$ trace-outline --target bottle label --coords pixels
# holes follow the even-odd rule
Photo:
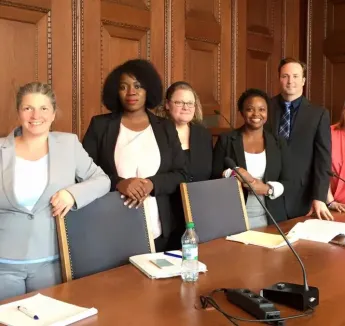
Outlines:
[[[183,260],[198,260],[198,247],[192,244],[184,244],[182,248],[182,252]]]

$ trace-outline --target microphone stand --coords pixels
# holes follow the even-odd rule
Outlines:
[[[231,164],[230,168],[232,168],[235,172],[244,182],[248,186],[279,232],[295,256],[302,268],[304,285],[282,282],[276,283],[270,287],[262,289],[261,295],[271,301],[287,305],[299,310],[304,311],[311,307],[316,307],[319,303],[319,292],[318,288],[308,286],[305,268],[299,256],[271,214],[250,184],[246,179],[238,170],[238,168],[234,166],[236,164]]]
[[[344,182],[345,182],[345,179],[344,179],[334,172],[329,171],[328,174],[332,177],[338,178],[340,180]]]
[[[231,129],[234,129],[232,125],[228,119],[218,110],[214,110],[214,112],[215,114],[220,116],[227,122]]]

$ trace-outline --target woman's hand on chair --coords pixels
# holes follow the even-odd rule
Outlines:
[[[146,182],[142,183],[143,188],[140,189],[143,190],[144,196],[141,196],[138,200],[138,197],[135,197],[135,198],[127,196],[119,190],[121,193],[122,194],[121,197],[122,198],[125,200],[124,205],[128,206],[128,208],[131,208],[135,206],[136,209],[140,207],[143,203],[143,202],[151,192],[153,190],[154,186],[151,180],[149,179],[139,179],[144,181]]]
[[[66,217],[65,216],[75,203],[75,199],[74,198],[70,192],[64,189],[62,189],[53,195],[50,202],[52,206],[52,214],[54,217],[58,216],[62,218]]]
[[[248,171],[243,168],[238,168],[239,173],[244,176],[243,177],[247,180],[245,181],[247,181],[252,184],[256,181]],[[244,186],[246,184],[238,177],[240,182],[242,182]]]
[[[265,184],[262,180],[258,179],[254,179],[254,182],[251,183],[251,185],[255,192],[259,195],[266,195],[268,193],[269,187],[267,184]],[[250,191],[249,187],[246,184],[242,185]]]
[[[147,196],[146,191],[145,184],[148,183],[148,180],[139,178],[130,178],[128,179],[124,179],[117,183],[116,188],[120,193],[129,199],[136,200],[138,203],[143,198]]]

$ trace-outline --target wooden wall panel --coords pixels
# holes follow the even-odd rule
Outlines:
[[[17,124],[17,116],[15,108],[15,94],[20,86],[31,81],[39,81],[51,83],[57,94],[58,104],[61,109],[62,115],[59,111],[57,120],[53,127],[59,130],[72,131],[72,101],[68,94],[72,92],[72,79],[68,80],[72,64],[72,56],[69,50],[72,38],[72,28],[68,29],[68,23],[72,20],[71,5],[71,0],[16,0],[6,1],[0,0],[0,38],[2,49],[0,56],[0,86],[3,95],[0,99],[0,120],[4,122],[0,126],[0,135],[3,136],[9,133]],[[65,33],[62,33],[61,21],[64,21]],[[54,11],[54,19],[51,18]],[[54,33],[52,30],[55,25]]]
[[[309,72],[307,82],[307,94],[312,101],[327,107],[330,111],[333,124],[339,119],[345,100],[344,86],[345,80],[345,37],[344,39],[345,27],[344,21],[345,13],[345,0],[318,0],[312,1],[308,0],[309,24],[308,47],[307,63]]]
[[[303,56],[304,45],[308,50],[310,67],[313,67],[313,75],[323,76],[308,84],[307,91],[325,102],[340,103],[341,92],[332,90],[332,83],[340,78],[343,71],[340,41],[335,41],[342,36],[338,31],[342,29],[343,1],[309,0],[309,7],[303,6],[305,0],[9,0],[0,0],[0,41],[11,50],[0,53],[0,63],[19,58],[20,64],[12,69],[7,65],[0,65],[0,84],[7,94],[0,100],[3,107],[14,106],[14,94],[17,86],[31,80],[42,80],[52,84],[58,96],[59,111],[53,129],[64,131],[72,131],[83,137],[92,116],[107,112],[101,103],[101,90],[106,75],[117,65],[131,58],[147,58],[153,62],[162,76],[165,87],[178,80],[186,80],[194,86],[200,96],[203,105],[206,123],[211,127],[224,128],[228,126],[224,119],[215,115],[213,110],[220,110],[236,127],[243,123],[236,109],[237,98],[247,87],[258,87],[273,95],[278,92],[277,65],[283,56]],[[323,10],[329,2],[334,8],[333,33],[319,40],[317,34],[324,33],[324,27],[316,23],[325,18]],[[28,53],[22,60],[21,54],[10,56],[18,50],[7,32],[9,26],[16,31],[16,37],[25,40],[17,44],[27,45]],[[305,24],[311,32],[308,44],[303,45],[303,38],[307,39],[303,30],[309,8],[309,25]],[[337,47],[327,45],[326,61],[323,57],[324,41],[328,44],[339,43]],[[16,115],[11,113],[9,125],[14,126]],[[0,117],[8,117],[8,112],[0,108]],[[0,133],[5,134],[11,127],[2,127]],[[317,4],[324,8],[316,10]]]
[[[52,0],[51,5],[51,10],[48,14],[49,22],[47,27],[49,36],[48,39],[48,58],[50,58],[48,64],[48,74],[47,78],[49,83],[51,82],[56,93],[59,111],[58,112],[53,126],[54,130],[68,132],[75,132],[78,119],[77,114],[77,103],[78,89],[77,58],[78,32],[76,27],[78,18],[77,8],[78,0]]]
[[[6,135],[16,126],[17,120],[17,116],[15,104],[15,99],[16,91],[20,85],[28,81],[36,79],[36,30],[35,25],[24,22],[11,21],[0,18],[0,36],[3,46],[0,52],[0,87],[2,95],[0,98],[0,136]],[[0,6],[0,14],[2,8]]]
[[[108,112],[101,104],[101,91],[104,80],[109,72],[116,66],[129,59],[138,58],[151,59],[164,79],[165,74],[164,37],[165,33],[164,16],[164,1],[160,0],[145,1],[141,0],[102,1],[98,0],[91,0],[82,2],[82,14],[83,20],[81,48],[81,84],[80,121],[77,132],[82,137],[87,129],[90,119],[95,115]],[[93,53],[89,52],[92,48]]]
[[[231,86],[230,65],[231,56],[230,49],[231,32],[230,25],[230,0],[190,0],[186,1],[176,0],[171,0],[171,19],[169,23],[171,35],[170,34],[171,44],[171,77],[168,82],[170,83],[180,80],[184,80],[190,83],[196,90],[200,97],[202,104],[206,123],[210,126],[227,126],[226,122],[214,114],[214,110],[220,110],[225,116],[230,117],[230,90]]]
[[[232,94],[232,104],[233,108],[232,117],[238,127],[243,123],[242,117],[237,113],[236,106],[236,102],[241,93],[246,89],[254,87],[266,91],[270,96],[279,93],[279,88],[277,68],[280,61],[283,57],[290,56],[294,56],[299,57],[299,42],[296,43],[296,35],[299,36],[300,32],[300,1],[288,0],[235,0],[232,2],[233,20],[234,57],[233,66],[235,83]]]

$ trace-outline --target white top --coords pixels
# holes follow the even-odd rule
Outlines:
[[[159,148],[154,133],[150,124],[145,130],[139,132],[128,129],[121,123],[119,134],[115,148],[114,157],[116,168],[119,176],[125,179],[132,178],[146,178],[155,175],[160,167],[161,159]],[[162,231],[156,198],[149,195],[144,201],[145,212],[148,214],[151,221],[152,232],[155,239],[161,235]]]
[[[246,203],[246,208],[250,226],[250,230],[251,229],[267,225],[267,219],[265,211],[252,193],[248,191],[248,195]],[[245,157],[247,169],[248,173],[254,178],[262,180],[264,176],[266,168],[266,154],[265,150],[260,153],[249,153],[245,152]],[[273,189],[273,194],[268,197],[272,200],[277,198],[283,194],[284,190],[284,186],[280,182],[272,181],[268,181],[267,184],[271,185]],[[231,176],[232,169],[227,169],[224,174],[226,178]],[[263,201],[265,196],[259,195],[258,197]]]
[[[253,228],[267,225],[267,220],[265,211],[257,200],[255,196],[249,191],[246,203],[246,207],[249,220],[250,228]],[[245,152],[245,158],[246,162],[247,170],[252,176],[254,178],[261,180],[263,179],[266,167],[266,153],[264,150],[262,153],[254,154]],[[259,198],[264,201],[264,196],[259,194]]]
[[[48,155],[46,155],[39,160],[33,161],[26,160],[20,157],[16,156],[15,162],[14,189],[14,193],[16,200],[19,205],[31,210],[34,206],[44,191],[47,185],[48,181]]]

